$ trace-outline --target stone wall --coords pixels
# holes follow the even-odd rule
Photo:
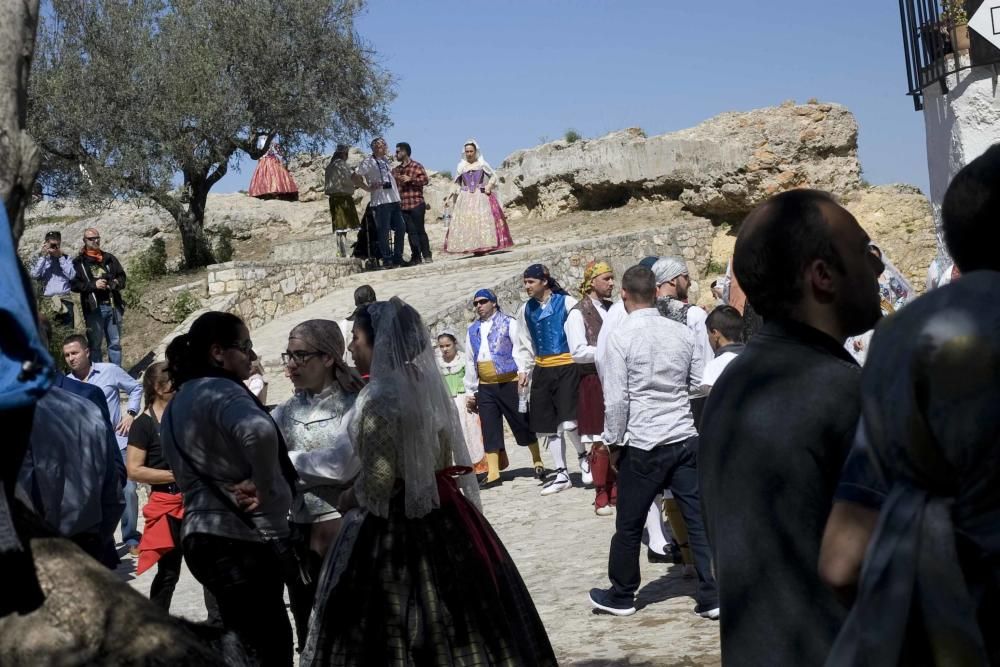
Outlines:
[[[230,262],[209,267],[208,280],[208,294],[213,300],[220,297],[235,297],[227,309],[243,318],[249,328],[254,329],[270,321],[279,315],[297,310],[311,303],[333,289],[337,280],[361,271],[361,262],[353,259],[334,259],[325,261],[313,261],[306,263],[290,260],[282,260],[258,262]]]
[[[610,262],[619,282],[625,270],[647,256],[681,255],[686,259],[692,280],[691,299],[696,302],[710,258],[714,227],[707,219],[692,219],[659,229],[583,241],[570,242],[545,248],[547,257],[538,259],[548,266],[552,274],[573,297],[580,298],[579,288],[586,265],[592,260],[599,259]],[[464,297],[459,301],[444,305],[437,311],[425,314],[427,327],[434,335],[445,329],[453,329],[461,338],[474,317],[470,301]],[[489,287],[497,294],[501,306],[507,313],[514,313],[527,298],[523,288],[522,273],[518,272]]]

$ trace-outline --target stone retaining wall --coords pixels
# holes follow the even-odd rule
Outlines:
[[[544,263],[570,295],[579,298],[579,288],[587,263],[596,259],[607,261],[613,266],[618,282],[625,270],[647,256],[681,255],[686,259],[692,280],[690,301],[697,301],[700,280],[710,260],[714,227],[708,220],[686,220],[681,224],[640,232],[584,241],[569,242],[544,248],[545,256],[537,257],[534,261]],[[474,317],[469,297],[465,297],[432,313],[425,313],[425,322],[433,335],[445,329],[453,329],[461,338]],[[520,271],[493,285],[468,286],[469,288],[490,287],[497,295],[501,306],[507,313],[515,313],[527,297],[523,288],[522,275]]]
[[[302,308],[329,292],[337,280],[361,271],[362,265],[360,261],[352,259],[336,259],[326,261],[314,261],[272,260],[261,262],[230,262],[209,267],[208,280],[208,294],[210,298],[229,296],[235,296],[235,303],[228,310],[242,317],[251,330],[272,320],[276,316]]]

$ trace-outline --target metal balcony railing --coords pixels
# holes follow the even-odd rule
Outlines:
[[[915,109],[919,111],[923,108],[923,90],[931,85],[939,85],[942,93],[948,93],[947,76],[980,65],[995,65],[1000,62],[1000,50],[969,29],[969,45],[967,55],[960,41],[960,33],[967,29],[964,24],[958,25],[943,15],[938,0],[899,0],[905,62],[907,70],[908,94],[913,97]],[[965,0],[966,16],[971,17],[984,0]]]

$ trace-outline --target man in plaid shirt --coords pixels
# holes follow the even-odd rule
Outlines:
[[[423,189],[429,181],[426,171],[420,163],[411,159],[411,146],[405,142],[401,142],[396,145],[396,157],[400,164],[393,169],[393,174],[398,185],[401,201],[402,214],[406,222],[406,229],[411,251],[410,264],[418,264],[423,261],[432,262],[429,240],[425,228],[425,216],[426,206],[423,195]]]

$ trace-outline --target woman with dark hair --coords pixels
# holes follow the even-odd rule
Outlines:
[[[149,366],[143,375],[143,389],[145,409],[134,421],[129,431],[126,464],[128,477],[135,482],[150,485],[150,496],[143,509],[144,529],[138,548],[139,552],[136,574],[140,575],[155,565],[158,569],[150,587],[149,600],[169,613],[173,594],[180,575],[182,559],[179,536],[184,509],[182,495],[163,453],[160,437],[160,423],[163,414],[174,393],[165,362],[160,361]],[[204,592],[209,624],[219,623],[217,606],[207,588]]]
[[[360,468],[360,463],[349,440],[342,436],[342,423],[363,384],[359,377],[349,369],[344,361],[345,344],[339,325],[331,320],[314,319],[301,323],[291,330],[282,360],[295,390],[294,396],[276,408],[272,415],[288,445],[294,465],[298,453],[324,450],[330,455],[321,467],[297,467],[301,482],[292,501],[291,520],[307,538],[309,546],[309,567],[313,582],[318,577],[322,559],[336,538],[341,522],[341,515],[335,506],[340,494],[348,487]],[[304,586],[293,586],[289,588],[300,646],[304,642],[315,591],[315,583]]]
[[[556,665],[555,657],[543,626],[524,583],[499,538],[478,509],[479,496],[455,405],[436,367],[429,334],[416,310],[396,298],[361,308],[355,313],[351,350],[360,372],[370,372],[371,381],[360,393],[347,421],[347,433],[357,452],[362,466],[350,490],[343,492],[337,506],[346,513],[337,544],[325,561],[301,665]],[[322,458],[325,452],[312,452],[301,456]]]
[[[256,357],[247,327],[237,316],[228,313],[208,312],[196,319],[189,332],[172,340],[166,351],[170,377],[177,393],[164,412],[161,435],[164,451],[184,497],[185,511],[181,536],[185,561],[196,578],[216,597],[224,627],[234,631],[263,665],[292,665],[291,630],[283,599],[290,531],[287,518],[296,477],[279,430],[261,404],[244,385]]]
[[[458,348],[457,337],[452,330],[444,330],[438,336],[436,361],[458,411],[463,430],[465,443],[469,451],[470,460],[474,463],[474,471],[481,483],[485,481],[488,470],[479,415],[467,408],[468,397],[465,386],[466,364],[466,354]],[[506,460],[506,453],[501,449],[502,456]]]

